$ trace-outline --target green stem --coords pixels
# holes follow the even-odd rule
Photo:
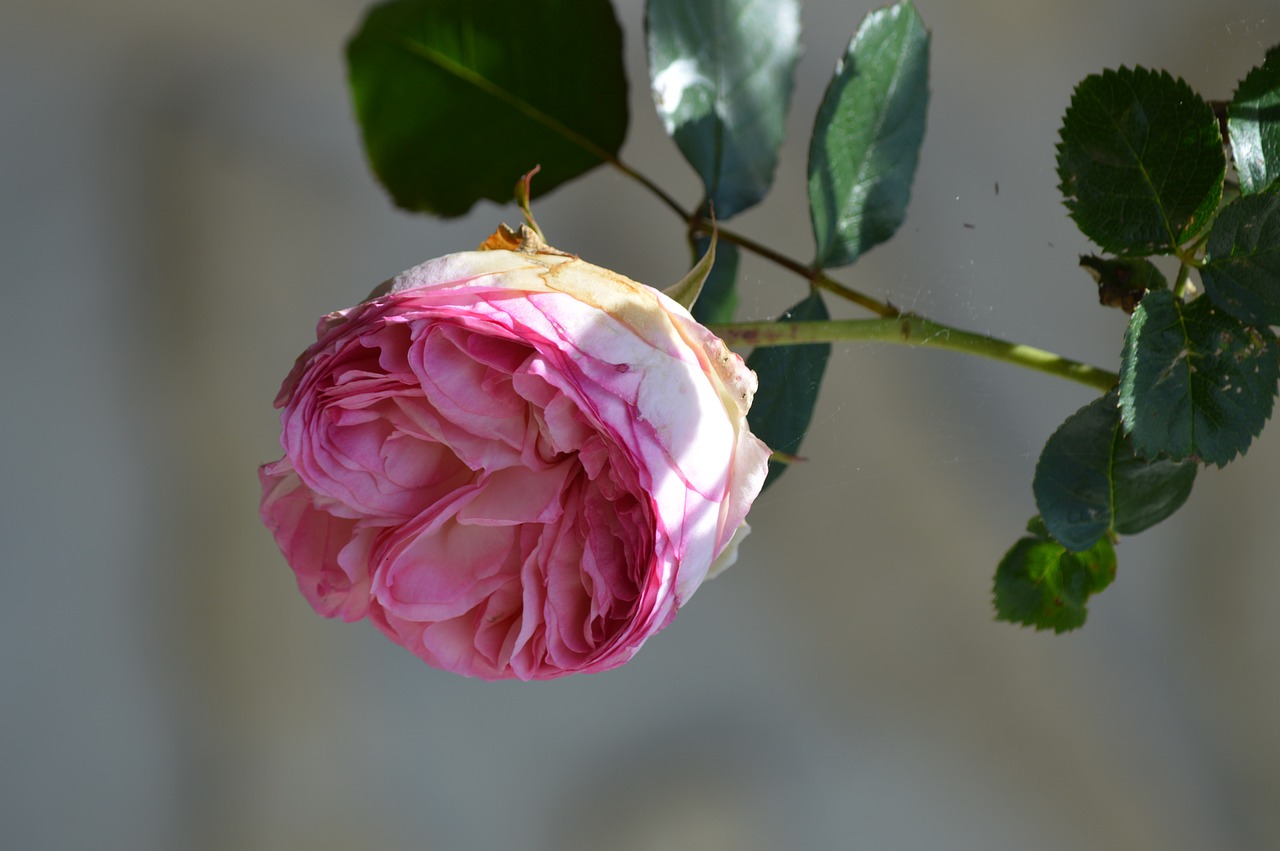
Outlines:
[[[1173,293],[1175,297],[1181,299],[1184,295],[1190,280],[1191,266],[1187,263],[1183,261],[1180,265],[1173,289]]]
[[[674,198],[648,177],[602,149],[596,148],[593,152],[611,166],[627,177],[635,181],[645,188],[680,218],[687,223],[695,219],[694,215],[686,211]]]
[[[836,294],[867,309],[883,318],[892,318],[901,316],[902,312],[891,304],[887,302],[878,300],[843,285],[827,276],[825,273],[819,272],[812,280],[816,287],[827,290]]]
[[[846,341],[877,341],[947,349],[991,358],[1071,380],[1106,393],[1118,383],[1117,374],[1033,347],[947,326],[916,314],[901,311],[889,302],[877,299],[835,281],[821,269],[808,266],[744,235],[716,224],[714,228],[719,239],[755,254],[808,280],[812,286],[830,291],[878,315],[879,319],[785,322],[745,322],[710,326],[711,330],[731,345],[767,346]],[[690,234],[711,234],[714,224],[697,213],[687,213],[671,196],[642,174],[613,157],[605,155],[605,161],[653,193],[685,222]]]
[[[715,229],[718,238],[764,258],[808,280],[816,287],[827,290],[865,308],[881,317],[894,317],[900,314],[899,310],[886,302],[874,298],[844,285],[829,277],[824,271],[807,266],[735,231],[717,225]],[[710,236],[712,224],[696,218],[690,225],[690,231]]]
[[[769,346],[851,341],[876,341],[946,349],[987,357],[1071,380],[1105,393],[1114,387],[1118,380],[1116,374],[1033,347],[1009,342],[944,325],[912,313],[901,313],[897,316],[876,319],[779,322],[744,322],[710,326],[710,330],[731,345]]]

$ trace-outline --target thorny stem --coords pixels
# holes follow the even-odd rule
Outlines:
[[[878,315],[877,319],[780,322],[744,322],[709,326],[711,331],[731,345],[771,346],[850,341],[875,341],[947,349],[991,358],[1071,380],[1106,393],[1118,383],[1117,374],[1043,350],[948,326],[913,313],[900,311],[897,307],[835,281],[821,269],[808,266],[742,234],[715,224],[716,237],[765,259],[809,281],[816,288],[825,289]],[[684,221],[690,234],[710,235],[714,224],[699,213],[686,211],[675,199],[647,177],[613,156],[605,155],[600,158],[646,188]]]

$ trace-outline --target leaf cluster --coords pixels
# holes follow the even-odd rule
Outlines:
[[[706,251],[706,239],[696,233],[701,217],[725,221],[762,201],[772,185],[792,92],[795,66],[801,51],[799,6],[796,0],[648,0],[645,19],[650,78],[656,108],[664,126],[702,182],[702,197],[690,229],[695,257]],[[861,254],[891,237],[904,219],[923,135],[928,92],[928,34],[911,2],[902,2],[868,14],[838,61],[814,121],[809,147],[808,196],[816,248],[809,274],[854,262]],[[783,459],[794,458],[811,420],[831,348],[830,342],[755,349],[747,363],[759,376],[759,390],[749,414],[752,431],[776,449],[766,487],[786,469]],[[692,311],[707,324],[732,320],[737,301],[735,276],[740,254],[730,242],[717,248],[721,255]],[[817,288],[784,312],[779,322],[826,320],[830,315]]]
[[[1072,414],[1045,443],[1032,483],[1038,515],[998,565],[994,585],[996,617],[1042,629],[1068,630],[1084,623],[1087,599],[1108,585],[1115,573],[1114,543],[1168,518],[1187,501],[1201,465],[1222,466],[1245,452],[1272,413],[1280,371],[1280,345],[1271,326],[1280,325],[1280,49],[1274,49],[1240,83],[1230,102],[1213,104],[1168,72],[1124,67],[1089,76],[1076,87],[1062,122],[1056,156],[1059,185],[1070,216],[1102,253],[1081,258],[1104,304],[1130,314],[1116,388]],[[664,127],[698,179],[700,198],[689,210],[619,159],[629,120],[621,32],[609,0],[388,0],[372,7],[347,47],[351,93],[369,164],[397,205],[445,217],[464,214],[481,198],[505,204],[515,192],[527,218],[532,173],[542,194],[605,163],[644,184],[687,223],[692,272],[674,289],[704,324],[729,323],[735,316],[740,250],[771,256],[765,247],[715,227],[764,201],[773,184],[801,48],[799,0],[645,0],[645,40],[653,102]],[[905,219],[925,128],[930,36],[910,0],[868,13],[834,66],[808,140],[807,196],[814,241],[813,262],[778,261],[810,281],[809,291],[776,321],[817,324],[830,318],[822,293],[828,269],[847,266],[895,234]],[[748,360],[761,382],[749,416],[752,430],[776,450],[769,483],[794,459],[812,418],[831,348],[829,342],[755,348]],[[841,293],[889,321],[919,319],[847,290]],[[985,338],[984,354],[1015,347]],[[1172,286],[1158,264],[1177,267]]]
[[[1097,546],[1143,530],[1173,514],[1188,499],[1199,465],[1223,466],[1244,453],[1272,414],[1280,372],[1280,345],[1271,326],[1280,324],[1280,50],[1273,49],[1240,83],[1232,100],[1216,109],[1186,83],[1164,72],[1123,68],[1089,76],[1077,86],[1063,120],[1057,152],[1058,173],[1065,204],[1081,231],[1110,255],[1080,260],[1098,283],[1101,303],[1129,311],[1117,389],[1072,414],[1045,444],[1032,482],[1042,537],[1069,552],[1095,556]],[[1014,545],[997,571],[994,597],[999,618],[1056,630],[1078,626],[1073,617],[1047,618],[1041,602],[1009,583],[1011,564],[1026,565],[1033,547],[1025,537]],[[1151,258],[1171,257],[1180,267],[1172,290]],[[1204,293],[1196,297],[1195,275]]]
[[[523,176],[538,168],[537,189],[543,193],[606,162],[624,169],[618,158],[628,122],[621,33],[608,0],[491,0],[388,0],[371,9],[346,49],[352,95],[370,165],[398,206],[444,216],[462,215],[479,199],[507,202]],[[772,187],[801,49],[799,0],[646,0],[645,35],[653,102],[664,127],[701,182],[702,198],[691,212],[666,198],[688,223],[692,263],[709,252],[711,222],[728,220],[761,202]],[[838,61],[814,122],[809,148],[808,193],[816,257],[805,273],[812,281],[825,268],[847,265],[894,234],[904,219],[924,131],[929,61],[927,30],[909,0],[868,14]],[[778,450],[776,459],[794,458],[813,415],[831,344],[817,343],[753,351],[748,362],[762,377],[749,420],[753,431]],[[722,239],[691,310],[706,324],[732,321],[737,304],[738,245]],[[779,322],[828,318],[822,295],[815,289],[784,313]],[[786,468],[771,462],[770,483]]]

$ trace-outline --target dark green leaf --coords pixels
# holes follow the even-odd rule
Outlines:
[[[1136,534],[1168,517],[1185,502],[1194,483],[1197,467],[1193,460],[1175,461],[1164,457],[1149,461],[1137,455],[1122,430],[1115,392],[1093,401],[1070,416],[1047,441],[1036,468],[1033,485],[1038,510],[1051,535],[1069,550],[1084,551],[1109,533]]]
[[[1145,297],[1131,319],[1126,333],[1120,375],[1120,406],[1122,422],[1138,452],[1152,459],[1163,452],[1175,458],[1195,458],[1222,466],[1247,449],[1271,413],[1280,375],[1280,346],[1271,330],[1244,325],[1203,297],[1184,305],[1168,291],[1153,291]]]
[[[916,9],[907,1],[868,14],[838,65],[820,106],[810,144],[808,168],[810,209],[817,247],[815,266],[832,267],[854,262],[863,252],[891,237],[904,220],[923,137],[928,96],[929,36]]]
[[[1113,547],[1108,538],[1101,538],[1094,546],[1083,552],[1070,552],[1050,536],[1039,518],[1034,518],[1028,525],[1029,536],[1021,538],[1003,557],[997,568],[994,584],[994,600],[997,620],[1032,626],[1038,630],[1051,629],[1058,633],[1078,628],[1086,621],[1088,598],[1106,588],[1114,578],[1117,566]]]
[[[799,51],[800,11],[796,0],[648,0],[646,26],[651,81],[655,103],[668,132],[705,184],[704,214],[712,205],[716,218],[727,219],[760,201],[771,187],[793,86],[794,70]]]
[[[347,47],[350,83],[366,151],[374,172],[400,207],[452,217],[467,212],[478,199],[509,202],[516,181],[540,163],[536,189],[544,193],[615,156],[625,136],[628,115],[621,33],[608,0],[488,0],[395,0],[373,7]]]
[[[796,453],[811,421],[819,390],[831,348],[830,343],[819,343],[756,348],[748,357],[746,365],[757,372],[759,387],[748,415],[748,422],[752,432],[774,450],[792,454]],[[815,291],[788,311],[779,321],[827,320],[829,314],[819,294]],[[769,485],[786,469],[786,465],[770,461],[765,487]]]
[[[1211,107],[1184,82],[1164,72],[1125,68],[1087,77],[1076,88],[1061,127],[1057,163],[1064,201],[1082,232],[1105,250],[1122,255],[1168,254],[1200,233],[1209,222],[1221,197],[1225,164],[1218,124]]]
[[[1228,133],[1242,193],[1247,195],[1265,190],[1280,178],[1280,46],[1268,50],[1264,63],[1250,72],[1240,84],[1228,109]]]
[[[717,243],[715,261],[703,285],[703,290],[691,310],[696,320],[705,325],[732,322],[738,302],[736,287],[737,273],[740,255],[736,246],[730,243]],[[694,253],[696,257],[704,257],[710,243],[709,238],[701,236],[694,239]]]
[[[1151,289],[1163,289],[1167,287],[1166,279],[1156,266],[1145,258],[1108,258],[1086,255],[1080,257],[1080,264],[1094,279],[1098,286],[1099,300],[1102,305],[1119,308],[1131,314],[1147,291]]]
[[[1137,534],[1161,522],[1181,508],[1190,495],[1198,470],[1197,462],[1189,459],[1178,461],[1165,457],[1149,460],[1138,455],[1133,449],[1131,440],[1118,428],[1114,453],[1112,486],[1113,530],[1117,535],[1130,535]]]
[[[1263,193],[1239,197],[1220,212],[1209,238],[1205,265],[1200,271],[1206,294],[1217,305],[1243,322],[1253,325],[1280,325],[1280,190],[1274,188]]]

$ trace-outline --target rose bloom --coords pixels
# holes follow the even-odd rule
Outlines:
[[[703,581],[733,561],[749,507],[764,483],[769,449],[749,432],[745,417],[757,384],[754,372],[682,307],[656,290],[549,248],[529,235],[518,251],[503,248],[447,255],[404,272],[356,307],[321,318],[315,343],[302,354],[280,389],[283,459],[261,467],[261,513],[313,608],[325,616],[353,621],[368,617],[388,636],[434,666],[481,679],[543,679],[613,668],[629,660],[647,638],[664,628]],[[517,246],[509,230],[485,244]]]

